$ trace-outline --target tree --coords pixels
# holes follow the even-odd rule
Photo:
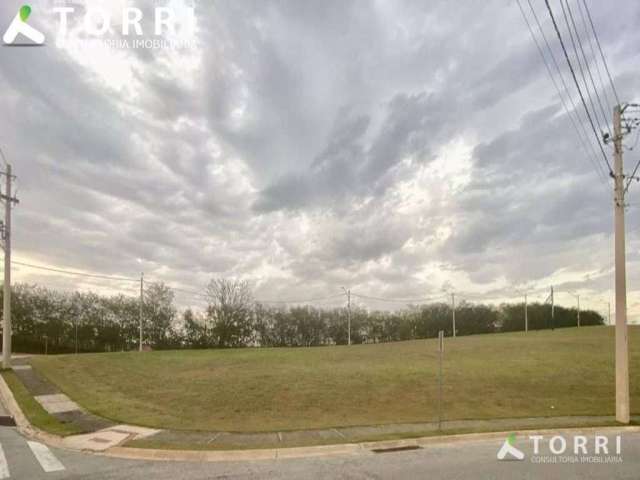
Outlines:
[[[213,338],[218,347],[232,347],[247,346],[252,339],[254,331],[253,312],[253,300],[248,282],[241,280],[211,279],[206,291],[208,303],[207,310],[207,318],[211,321]]]
[[[171,340],[174,336],[173,328],[173,324],[176,314],[176,310],[173,304],[174,300],[174,294],[172,290],[162,282],[152,283],[146,288],[144,298],[144,319],[146,330],[143,330],[149,342],[156,348],[166,348],[172,344]]]
[[[197,315],[189,308],[184,311],[182,318],[183,323],[182,327],[184,334],[184,342],[187,348],[206,348],[207,345],[203,321],[197,317]]]

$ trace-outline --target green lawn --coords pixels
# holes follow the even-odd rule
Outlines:
[[[437,417],[438,372],[437,341],[432,339],[388,344],[306,348],[250,349],[69,355],[32,358],[34,367],[92,413],[121,422],[183,430],[269,431],[356,425],[434,421]],[[585,327],[550,331],[471,336],[445,340],[444,385],[444,413],[447,420],[573,415],[612,415],[614,411],[614,329],[606,327]],[[632,413],[640,414],[640,382],[634,381],[640,366],[640,328],[630,327]]]
[[[18,378],[13,371],[2,371],[2,376],[12,392],[14,397],[20,408],[31,424],[41,429],[54,434],[64,436],[81,433],[84,433],[73,425],[61,422],[45,411],[43,407],[33,398],[23,384]]]

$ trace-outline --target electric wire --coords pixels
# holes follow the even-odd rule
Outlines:
[[[531,0],[527,0],[528,5],[550,57],[553,65],[571,105],[569,110],[562,91],[557,83],[541,47],[537,39],[530,23],[519,0],[517,0],[518,5],[533,40],[536,45],[544,63],[548,73],[561,100],[563,107],[575,130],[581,145],[589,161],[602,181],[606,183],[607,174],[602,165],[598,160],[598,156],[592,142],[589,141],[589,136],[580,118],[579,112],[571,95],[561,70],[553,52],[537,14],[531,3]]]
[[[593,90],[595,96],[607,131],[611,138],[612,133],[609,127],[609,123],[607,121],[607,113],[602,103],[601,97],[596,86],[591,70],[589,60],[583,48],[583,43],[576,25],[569,0],[565,0],[571,23],[575,32],[577,43],[582,54],[584,62]],[[603,130],[601,125],[598,126]],[[596,114],[595,110],[593,114]]]
[[[628,190],[630,185],[636,174],[640,165],[640,158],[636,163],[631,175],[629,176],[625,187],[624,192],[626,194]]]
[[[325,297],[307,299],[283,300],[270,300],[256,299],[256,302],[260,303],[275,304],[301,303],[310,303],[322,301],[344,296],[344,293],[337,294]]]
[[[438,300],[448,295],[444,294],[438,296],[425,298],[402,299],[390,298],[378,297],[374,296],[364,295],[352,292],[351,294],[352,296],[364,299],[374,300],[392,303],[413,303]]]
[[[59,273],[70,275],[81,276],[92,278],[96,278],[103,279],[119,281],[128,281],[137,282],[140,280],[128,277],[113,276],[98,274],[94,274],[76,271],[73,271],[59,268],[49,267],[18,261],[12,260],[11,263],[17,265],[35,269],[37,269]]]
[[[606,84],[602,76],[600,65],[594,44],[593,36],[590,32],[585,13],[584,0],[578,0],[577,3],[584,32],[591,52],[591,56],[594,60],[594,64],[599,82],[599,90],[603,94],[606,105],[616,105],[615,97],[613,101],[609,101],[609,95],[607,91]]]
[[[603,131],[598,113],[592,98],[591,92],[585,74],[582,63],[583,63],[578,50],[576,38],[569,22],[569,19],[567,14],[568,4],[567,0],[561,0],[560,3],[563,15],[563,18],[569,35],[575,58],[577,62],[581,79],[590,105],[593,116],[600,132]],[[597,133],[595,137],[600,138]],[[564,7],[566,3],[567,8]]]
[[[546,7],[550,16],[557,36],[563,51],[565,59],[568,65],[580,97],[581,101],[586,113],[593,132],[604,160],[608,168],[610,177],[613,177],[613,171],[606,154],[603,148],[592,118],[583,95],[578,81],[561,34],[554,15],[548,0],[545,0]]]
[[[618,94],[607,64],[602,48],[595,26],[588,6],[585,0],[581,0],[584,6],[596,41],[597,46],[609,80],[610,85],[617,103],[618,105],[622,105],[621,104]]]

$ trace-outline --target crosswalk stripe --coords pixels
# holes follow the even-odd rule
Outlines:
[[[6,479],[10,477],[9,467],[8,466],[2,445],[0,445],[0,479]]]
[[[38,442],[28,441],[27,442],[30,448],[38,461],[45,472],[51,472],[65,470],[65,468],[62,464],[44,444]]]

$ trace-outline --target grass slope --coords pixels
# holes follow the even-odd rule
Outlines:
[[[307,348],[257,349],[112,353],[39,357],[33,359],[33,366],[71,397],[92,412],[113,420],[142,425],[186,430],[269,431],[356,425],[432,421],[437,418],[438,370],[436,339],[384,344]],[[606,327],[584,327],[552,331],[471,336],[445,340],[444,383],[444,415],[447,420],[569,415],[614,415],[614,329]],[[630,333],[632,412],[639,413],[640,383],[633,381],[640,366],[640,329],[632,327]]]
[[[63,436],[82,433],[80,429],[70,424],[62,423],[50,414],[36,401],[13,371],[2,371],[2,376],[12,392],[14,397],[20,408],[31,424],[47,432]]]

